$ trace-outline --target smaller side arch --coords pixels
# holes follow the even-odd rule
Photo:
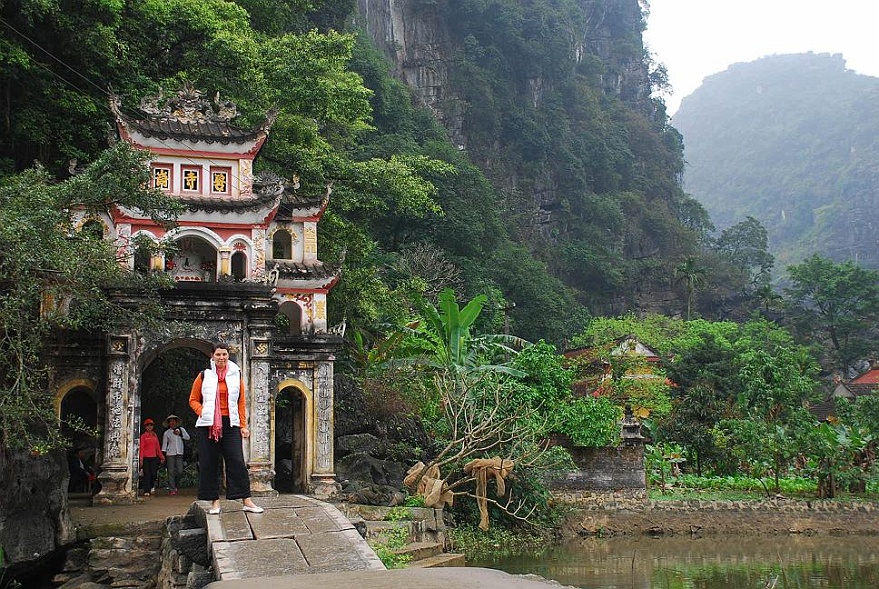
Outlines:
[[[57,387],[56,392],[53,398],[53,404],[56,417],[60,420],[61,414],[62,403],[67,394],[76,388],[87,390],[97,405],[98,401],[96,392],[97,388],[97,383],[92,379],[83,377],[70,379],[63,382]]]
[[[96,382],[89,378],[73,378],[64,382],[59,386],[53,399],[54,409],[63,435],[69,442],[67,458],[70,469],[70,480],[67,492],[77,493],[82,492],[90,495],[97,490],[94,485],[94,474],[102,463],[102,441],[103,405],[97,397]]]
[[[311,482],[311,477],[314,471],[315,449],[316,414],[313,391],[301,381],[297,379],[286,379],[278,383],[271,407],[271,413],[272,433],[271,437],[272,449],[272,463],[275,464],[278,459],[277,434],[280,425],[278,422],[279,414],[277,402],[285,391],[298,393],[302,400],[302,426],[303,440],[302,455],[298,457],[303,471],[302,475],[303,479],[301,492],[307,492]]]
[[[299,303],[290,300],[286,300],[279,305],[278,312],[288,319],[287,332],[288,335],[300,335],[303,331],[303,321],[304,311]]]

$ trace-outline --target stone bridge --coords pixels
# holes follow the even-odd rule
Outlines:
[[[255,500],[266,510],[260,514],[244,512],[240,502],[221,500],[221,513],[217,515],[207,514],[211,502],[201,501],[194,502],[189,513],[206,533],[215,579],[220,581],[326,572],[384,570],[384,566],[348,518],[333,506],[310,497],[298,495],[282,495],[275,497],[260,497]]]

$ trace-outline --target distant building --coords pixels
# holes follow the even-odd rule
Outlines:
[[[616,375],[617,378],[640,379],[663,378],[655,373],[660,364],[660,357],[653,349],[637,340],[634,336],[623,336],[604,346],[584,346],[566,351],[562,354],[572,361],[581,363],[580,370],[586,374],[583,379],[574,383],[574,394],[581,396],[600,394],[603,386],[614,379],[614,360],[619,359],[620,373]]]
[[[870,370],[847,382],[836,379],[834,388],[827,399],[820,403],[810,406],[810,410],[819,421],[824,421],[831,417],[835,416],[836,406],[836,400],[843,397],[854,403],[860,397],[872,394],[879,388],[879,366],[872,362]]]

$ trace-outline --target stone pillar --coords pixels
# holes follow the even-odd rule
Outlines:
[[[315,293],[312,301],[313,309],[313,318],[312,316],[313,329],[315,333],[326,333],[327,329],[327,295],[324,293]]]
[[[271,456],[271,440],[270,413],[272,396],[269,389],[270,371],[269,360],[271,347],[268,338],[251,338],[249,397],[248,402],[248,415],[250,434],[250,450],[248,464],[250,474],[252,491],[256,495],[277,495],[272,486],[274,474]]]
[[[317,222],[303,222],[303,262],[307,263],[316,261],[318,259],[317,242]]]
[[[312,493],[316,498],[327,498],[339,489],[335,479],[333,452],[334,423],[333,418],[333,363],[331,358],[315,362],[315,410],[316,414],[315,443],[315,464],[311,479]]]
[[[217,281],[222,276],[227,276],[231,275],[231,250],[227,247],[223,247],[219,249],[220,262],[217,271]]]
[[[165,270],[165,255],[161,252],[156,252],[151,255],[150,264],[150,269],[154,271],[160,272]]]
[[[98,479],[103,487],[94,500],[100,503],[125,503],[135,500],[135,491],[132,486],[132,462],[130,452],[135,451],[131,443],[132,411],[130,404],[130,376],[131,364],[130,357],[131,335],[110,335],[108,339],[107,366],[106,418],[103,451],[103,462]]]

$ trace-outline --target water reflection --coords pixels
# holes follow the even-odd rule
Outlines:
[[[774,537],[732,536],[733,537],[588,539],[556,547],[541,555],[508,557],[471,563],[476,566],[487,566],[518,574],[534,573],[567,585],[588,589],[872,589],[879,587],[879,551],[875,537],[820,537],[786,536]]]

